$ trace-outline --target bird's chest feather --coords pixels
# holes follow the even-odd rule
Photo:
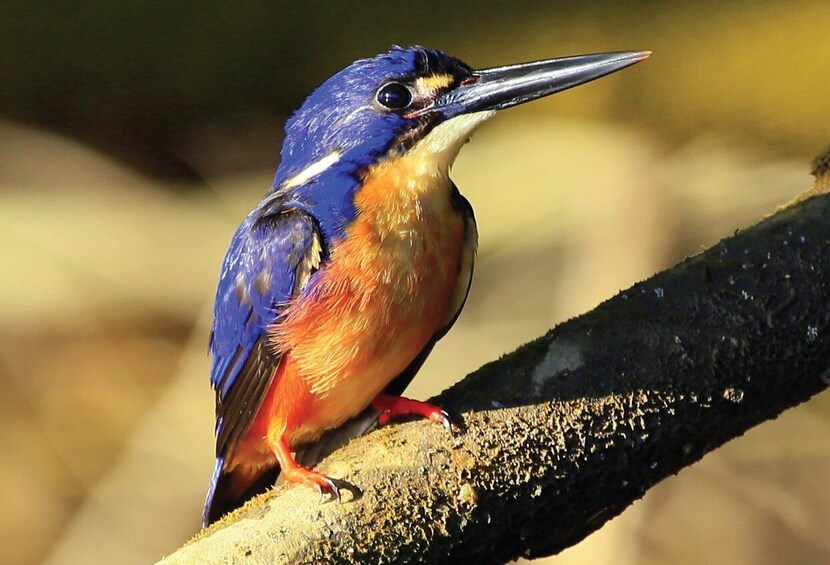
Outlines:
[[[312,287],[290,306],[276,334],[278,346],[288,353],[312,394],[363,407],[409,364],[445,322],[459,275],[466,219],[453,205],[450,197],[452,186],[446,175],[421,174],[419,166],[401,159],[380,165],[370,172],[354,198],[358,213],[342,240],[332,244],[329,260]]]

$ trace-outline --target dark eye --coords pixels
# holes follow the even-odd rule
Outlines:
[[[391,110],[399,110],[407,107],[412,102],[412,95],[409,89],[405,86],[399,83],[388,83],[379,89],[376,96],[378,103]]]

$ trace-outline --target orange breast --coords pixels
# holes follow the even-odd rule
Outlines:
[[[419,166],[402,158],[385,162],[370,172],[354,200],[359,214],[347,230],[345,239],[333,245],[328,263],[312,290],[291,304],[279,325],[272,330],[276,347],[288,353],[268,405],[274,435],[288,434],[290,444],[309,441],[362,411],[387,384],[408,366],[446,320],[459,275],[464,234],[464,218],[450,203],[451,184],[446,177],[418,174]]]

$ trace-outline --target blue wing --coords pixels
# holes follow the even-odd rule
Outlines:
[[[284,305],[303,288],[311,274],[318,269],[325,250],[319,227],[313,216],[301,209],[275,205],[264,207],[260,206],[245,219],[234,235],[223,264],[214,307],[214,319],[210,343],[212,359],[211,382],[216,393],[216,456],[226,460],[247,432],[268,390],[280,361],[280,354],[268,343],[267,328],[277,320]]]

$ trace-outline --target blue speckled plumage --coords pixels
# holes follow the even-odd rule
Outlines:
[[[275,322],[280,312],[280,305],[288,302],[294,292],[298,268],[312,245],[316,229],[316,221],[309,214],[295,210],[287,213],[282,210],[270,211],[257,208],[242,223],[234,235],[222,268],[214,309],[214,323],[210,343],[212,357],[211,382],[217,393],[217,455],[224,455],[232,446],[228,442],[238,440],[244,429],[231,433],[225,430],[227,408],[251,412],[257,408],[246,401],[244,408],[231,394],[238,378],[248,359],[264,338],[267,327]],[[249,424],[250,413],[243,421]],[[266,348],[261,355],[268,355]],[[231,417],[240,418],[237,413]]]

